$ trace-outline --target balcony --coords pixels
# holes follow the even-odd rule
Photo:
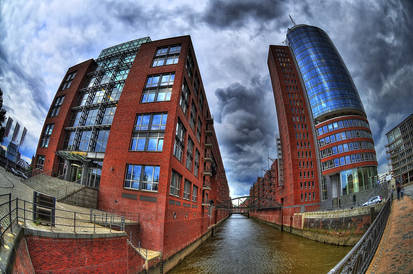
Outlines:
[[[203,175],[206,176],[212,176],[212,171],[210,170],[204,170]]]
[[[212,155],[208,154],[204,155],[204,161],[206,161],[213,162],[213,158]]]
[[[204,184],[202,188],[202,190],[211,190],[211,187],[209,185],[205,184]]]

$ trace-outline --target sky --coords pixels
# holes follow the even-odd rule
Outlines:
[[[245,195],[258,176],[262,176],[268,165],[268,157],[276,158],[275,138],[278,134],[277,116],[267,64],[268,46],[282,44],[288,29],[292,24],[288,15],[292,16],[297,24],[315,25],[326,31],[339,51],[355,83],[367,114],[375,143],[380,173],[388,169],[385,148],[387,132],[412,113],[413,69],[413,1],[375,0],[352,1],[348,0],[311,1],[307,0],[285,1],[263,0],[157,1],[63,1],[53,0],[47,1],[1,0],[0,5],[0,86],[4,94],[4,106],[9,114],[29,130],[22,153],[27,159],[34,155],[43,124],[54,95],[68,68],[87,59],[96,58],[102,49],[120,43],[146,36],[154,40],[183,35],[191,36],[210,108],[215,120],[215,127],[232,197]]]

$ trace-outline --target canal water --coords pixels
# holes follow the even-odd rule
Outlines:
[[[238,214],[234,214],[217,228],[215,235],[207,240],[196,250],[175,267],[170,273],[235,273],[239,274],[248,273],[327,273],[334,265],[340,261],[351,248],[324,244],[293,235],[289,233],[280,231],[270,226],[258,222]]]

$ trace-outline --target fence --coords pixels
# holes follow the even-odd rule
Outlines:
[[[72,211],[44,206],[42,207],[54,212],[52,214],[34,214],[35,210],[34,203],[32,202],[17,198],[12,199],[11,193],[7,194],[0,195],[0,199],[7,201],[0,203],[0,238],[2,245],[4,242],[4,235],[9,229],[12,234],[14,224],[24,223],[26,228],[29,223],[34,226],[45,225],[50,227],[53,232],[71,232],[76,233],[80,232],[95,233],[103,232],[107,233],[108,228],[110,233],[117,231],[125,231],[125,217],[106,213],[104,218],[101,213],[91,211],[87,213]],[[101,230],[103,226],[105,230]],[[35,220],[34,216],[37,216]]]
[[[379,244],[387,222],[388,217],[391,211],[392,195],[390,194],[385,204],[369,228],[362,237],[351,250],[334,268],[329,271],[329,274],[338,273],[365,273],[372,259]]]
[[[11,193],[7,194],[4,194],[0,195],[0,200],[3,200],[0,204],[0,211],[1,215],[0,220],[0,239],[2,246],[4,242],[4,235],[9,229],[13,234],[13,223],[15,219],[16,218],[12,215],[15,214],[16,208],[13,208],[13,202],[12,198]],[[5,202],[3,201],[6,200]]]

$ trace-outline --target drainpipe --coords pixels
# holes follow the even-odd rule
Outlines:
[[[283,206],[284,198],[281,198],[281,231],[283,231]]]

